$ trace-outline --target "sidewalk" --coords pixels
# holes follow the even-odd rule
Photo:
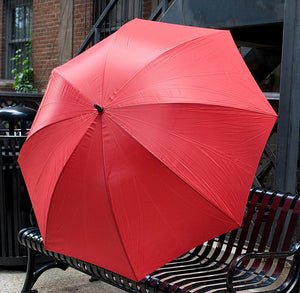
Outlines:
[[[37,289],[39,293],[74,293],[72,292],[81,293],[81,292],[88,293],[93,293],[97,292],[106,293],[120,293],[124,291],[118,289],[103,282],[99,281],[93,282],[89,282],[89,276],[82,273],[71,268],[69,268],[65,271],[58,269],[51,269],[42,274],[32,289]],[[0,267],[0,293],[20,293],[25,279],[25,272],[16,270],[10,270]]]

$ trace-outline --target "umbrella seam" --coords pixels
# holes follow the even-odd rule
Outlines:
[[[103,68],[104,68],[103,72],[103,76],[101,86],[101,97],[99,98],[102,98],[102,105],[104,102],[104,82],[106,74],[106,67],[107,61],[109,54],[110,50],[107,50],[107,54],[106,54],[104,63]],[[112,47],[111,43],[112,44],[116,37],[117,33],[119,30],[117,32],[112,35],[111,34],[112,40],[111,39],[110,44]]]
[[[53,77],[55,73],[56,74],[60,76],[70,87],[75,89],[79,94],[81,96],[85,98],[85,95],[78,89],[72,85],[70,81],[63,76],[55,69],[53,69],[51,74]],[[50,103],[44,105],[44,103],[42,102],[38,111],[35,119],[34,122],[37,120],[42,108]],[[46,127],[56,123],[64,121],[78,117],[78,116],[74,116],[74,117],[63,119],[46,125]],[[84,106],[92,106],[92,103],[82,103],[82,100],[78,99],[78,103]],[[32,136],[38,132],[42,129],[44,129],[44,127],[43,127],[39,129],[31,135],[29,131],[29,135],[27,139],[29,140],[31,136]],[[88,115],[91,113],[89,112],[85,114],[81,114],[80,116],[87,115]],[[47,91],[46,92],[43,101],[46,97]]]
[[[28,141],[37,134],[41,131],[58,123],[64,122],[70,120],[77,118],[79,117],[77,116],[73,116],[75,117],[72,117],[56,121],[55,121],[51,123],[47,124],[31,134],[29,131],[29,135],[26,139],[26,141]],[[89,112],[87,113],[79,115],[82,116],[88,116],[88,115],[92,116],[94,113]],[[94,111],[95,113],[97,112],[95,111]]]
[[[241,163],[247,167],[249,166],[245,164],[245,163],[235,158],[227,157],[227,154],[224,154],[220,153],[215,149],[213,149],[214,152],[219,155],[229,160]],[[183,135],[179,135],[174,132],[169,132],[174,136],[179,137],[184,140],[188,139]],[[276,116],[274,115],[269,115],[266,113],[259,113],[259,114],[272,118],[272,116],[275,120]],[[247,111],[242,109],[236,108],[232,108],[239,111],[243,111],[252,113],[257,113],[259,112],[251,111]],[[200,144],[207,149],[210,149],[211,147],[204,144]],[[156,104],[144,104],[142,105],[134,105],[132,106],[136,106],[151,105],[158,105]],[[223,108],[223,107],[224,106],[213,105],[214,106],[218,108]],[[231,108],[232,107],[227,107],[225,105],[224,108],[228,108],[231,109]],[[119,108],[124,108],[129,107],[131,106],[127,106],[125,107],[121,107]],[[195,103],[186,103],[189,104],[193,104],[198,105]],[[180,103],[179,103],[177,104],[182,104]],[[118,109],[116,108],[115,108],[113,109]],[[113,119],[112,116],[111,118]],[[166,104],[168,104],[167,102]]]
[[[39,116],[40,116],[41,110],[44,106],[48,105],[49,103],[45,105],[44,104],[46,100],[47,96],[49,90],[50,82],[54,77],[55,73],[56,74],[62,78],[66,83],[77,91],[80,95],[80,96],[84,96],[77,88],[73,87],[71,83],[60,74],[57,70],[53,69],[50,76],[49,83],[48,83],[46,91],[42,100],[42,102],[38,110],[32,125],[33,127],[31,128],[34,128],[35,123]],[[87,105],[91,105],[87,103],[82,103],[82,100],[78,99],[77,98],[77,102],[82,105],[84,106]]]
[[[76,89],[81,96],[85,98],[86,103],[80,103],[83,105],[88,105],[86,106],[92,105],[92,101],[91,103],[89,99],[87,99],[87,96],[75,86],[76,84],[75,85],[73,84],[64,76],[58,71],[57,72],[57,68],[55,68],[54,70],[53,68],[53,73],[55,73],[59,75],[70,87]],[[80,101],[79,103],[83,101],[78,100]]]
[[[148,149],[145,145],[138,141],[138,139],[124,128],[124,127],[115,122],[109,115],[108,118],[126,133],[132,138],[140,145],[150,153],[154,158],[160,162],[167,168],[178,178],[187,185],[191,188],[204,199],[210,204],[220,211],[222,213],[224,213],[224,211],[222,210],[214,204],[209,201],[208,200],[205,196],[198,191],[183,178],[181,177],[177,174],[168,166],[155,155],[152,151]],[[232,218],[226,213],[225,212],[226,217],[228,217],[231,222],[233,222],[239,226],[240,226],[240,223],[236,221],[237,220]]]
[[[117,233],[118,233],[122,248],[127,259],[132,272],[135,278],[137,279],[137,277],[133,268],[133,266],[125,248],[124,242],[119,228],[117,224],[117,219],[116,219],[112,203],[109,187],[107,183],[106,168],[105,169],[104,158],[104,141],[102,138],[102,156],[103,160],[102,160],[104,176],[105,181],[104,179],[106,189],[106,193],[108,198],[109,204],[111,211],[112,216],[116,229]],[[103,122],[102,124],[102,130],[103,128]],[[103,129],[102,132],[103,134]]]
[[[277,115],[274,110],[274,114],[272,114],[265,112],[257,111],[249,109],[245,109],[231,106],[223,105],[224,106],[206,103],[200,102],[202,103],[188,102],[160,102],[159,104],[162,105],[166,105],[170,104],[173,105],[178,104],[201,105],[210,106],[218,108],[224,108],[242,111],[259,114],[266,116],[277,118]],[[120,106],[120,105],[112,107],[106,107],[107,111],[110,109],[119,109],[123,108],[140,107],[152,105],[154,106],[157,105],[159,103],[145,103],[143,104],[135,104]]]
[[[117,90],[112,94],[115,98],[119,93],[122,90],[129,84],[142,72],[148,67],[155,62],[160,58],[169,53],[169,52],[187,44],[191,42],[194,42],[201,39],[205,39],[209,36],[214,36],[216,39],[220,35],[230,34],[230,32],[225,30],[215,30],[212,34],[201,36],[196,37],[182,42],[171,47],[167,49],[157,56],[155,57],[140,69],[128,80]]]
[[[120,232],[116,223],[116,220],[114,215],[110,197],[109,195],[109,191],[106,180],[106,175],[104,163],[103,161],[103,167],[105,180],[105,184],[109,200],[110,205],[112,212],[112,214],[116,228],[118,234],[120,238],[120,241],[127,259],[128,259],[129,264],[132,271],[135,277],[136,278],[137,278],[129,258],[126,252],[125,248]],[[72,156],[84,138],[85,136],[85,132],[74,149],[72,153],[64,165],[59,175],[52,193],[54,195],[56,191],[57,187],[65,169],[70,161],[72,157]],[[47,241],[47,229],[49,218],[49,213],[48,211],[46,223],[46,228],[44,241],[45,245]],[[99,116],[97,115],[91,122],[87,128],[87,129],[91,127],[92,124],[97,120]],[[49,211],[50,209],[51,203],[53,202],[54,198],[54,196],[52,196],[50,201],[49,204]],[[103,146],[102,149],[103,160],[104,158]],[[102,139],[102,143],[103,145],[103,141]]]
[[[74,152],[78,147],[84,138],[86,133],[84,131],[84,133],[76,146],[67,160],[62,169],[54,186],[54,188],[52,194],[54,195],[55,193],[59,182],[66,167],[71,159]],[[88,129],[89,129],[91,125],[98,117],[98,114],[91,122],[87,128]],[[47,230],[48,223],[49,217],[49,213],[48,211],[47,218],[45,228]],[[54,196],[52,196],[50,201],[49,204],[49,209],[50,211],[50,207],[53,200]],[[45,230],[45,238],[44,240],[46,244],[47,235],[47,232]]]

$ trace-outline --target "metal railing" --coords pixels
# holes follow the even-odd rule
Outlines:
[[[25,184],[17,161],[21,147],[27,136],[0,136],[0,265],[8,266],[25,265],[26,263],[26,251],[18,242],[16,236],[19,230],[29,225],[29,219],[28,217],[31,205]]]
[[[26,106],[30,107],[34,109],[38,109],[38,107],[43,97],[43,94],[39,93],[26,93],[10,92],[0,91],[0,109],[4,107],[5,107],[18,104],[22,104]]]
[[[27,260],[26,251],[18,242],[16,236],[20,229],[29,225],[29,213],[31,205],[27,190],[17,161],[20,150],[26,138],[20,129],[13,129],[13,133],[10,132],[9,124],[13,122],[0,120],[0,266],[12,266],[25,265]],[[0,91],[0,109],[9,106],[22,104],[33,109],[37,109],[43,96],[42,94],[7,92]],[[32,121],[24,121],[28,123],[28,129]]]
[[[124,24],[129,21],[135,18],[145,18],[144,0],[111,0],[105,8],[99,17],[95,24],[78,50],[76,54],[77,56],[88,48],[88,47],[97,43],[116,31],[118,29]],[[173,1],[167,0],[159,0],[155,3],[155,7],[151,7],[150,16],[146,19],[158,21],[168,8]]]

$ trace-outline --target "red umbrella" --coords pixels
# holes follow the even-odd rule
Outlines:
[[[246,201],[262,151],[276,118],[275,114],[246,67],[228,31],[196,28],[135,19],[120,28],[117,32],[67,63],[53,70],[46,92],[31,130],[20,154],[19,161],[29,192],[46,249],[65,254],[100,266],[135,280],[139,280],[159,267],[205,241],[241,225]]]

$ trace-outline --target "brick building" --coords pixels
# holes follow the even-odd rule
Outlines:
[[[32,51],[33,66],[35,74],[35,85],[39,90],[44,89],[52,68],[64,63],[73,57],[77,49],[88,33],[94,22],[93,7],[93,0],[88,0],[84,1],[80,0],[69,1],[53,0],[43,1],[45,0],[33,0],[33,11],[32,36],[33,40]]]
[[[95,0],[89,0],[12,0],[12,1],[0,1],[0,16],[1,28],[0,35],[1,39],[0,48],[0,79],[11,79],[12,77],[10,72],[13,65],[9,59],[13,56],[16,49],[24,47],[24,43],[32,36],[32,65],[34,69],[35,86],[40,92],[45,89],[52,68],[64,63],[72,57],[94,23],[94,18]]]
[[[15,55],[15,51],[19,48],[24,49],[24,44],[32,37],[32,66],[34,70],[34,85],[40,93],[45,90],[50,73],[53,68],[64,63],[72,58],[86,37],[95,22],[108,3],[110,1],[104,0],[0,0],[0,90],[6,90],[11,88],[11,82],[6,81],[12,79],[11,71],[14,65],[10,59]],[[144,19],[148,17],[158,1],[154,0],[135,0],[131,1],[123,1],[123,7],[119,7],[124,10],[124,2],[129,12],[137,8],[142,6],[143,14]],[[118,11],[116,11],[116,17],[118,17]]]

